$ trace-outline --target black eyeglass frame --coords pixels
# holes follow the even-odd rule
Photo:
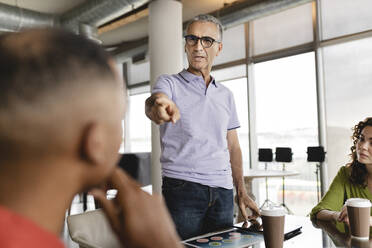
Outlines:
[[[208,48],[212,47],[215,42],[217,43],[221,43],[221,41],[216,40],[213,38],[208,36],[204,36],[200,37],[193,35],[185,35],[184,37],[187,44],[192,46],[196,45],[199,41],[200,40],[201,40],[201,44],[203,47],[204,48]],[[210,46],[207,46],[203,45],[203,41],[207,40],[205,39],[210,39],[212,42]],[[196,40],[195,44],[190,44],[187,42],[188,38],[192,38],[192,40]]]

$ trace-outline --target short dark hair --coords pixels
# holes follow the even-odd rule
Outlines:
[[[52,147],[44,147],[53,140],[58,140],[57,136],[64,136],[57,133],[55,137],[41,137],[46,135],[41,126],[35,124],[39,118],[55,114],[50,106],[51,102],[62,109],[64,102],[69,102],[69,95],[76,94],[92,89],[108,86],[114,86],[117,82],[115,73],[110,63],[110,56],[97,44],[85,38],[61,29],[48,29],[27,30],[19,33],[2,34],[0,37],[0,160],[15,157],[14,153],[22,149],[24,144],[29,150],[41,151],[46,148],[52,150]],[[20,126],[29,130],[16,130]],[[26,132],[35,132],[34,136]],[[31,116],[35,112],[38,116]],[[61,118],[73,118],[66,116]]]
[[[16,99],[24,101],[32,101],[45,92],[49,90],[75,83],[75,79],[83,77],[81,69],[90,70],[94,69],[97,75],[108,76],[114,74],[108,63],[109,59],[109,55],[95,43],[81,36],[76,35],[61,29],[41,29],[39,30],[31,30],[21,33],[8,34],[0,36],[0,108],[8,108],[11,99]]]

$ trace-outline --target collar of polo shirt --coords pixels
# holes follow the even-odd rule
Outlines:
[[[204,82],[204,80],[202,76],[194,75],[196,74],[191,73],[185,69],[178,74],[188,83],[192,81],[201,80]],[[211,82],[216,88],[218,87],[215,81],[215,79],[211,74]]]

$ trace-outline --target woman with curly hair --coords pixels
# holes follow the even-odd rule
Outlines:
[[[312,210],[310,215],[311,219],[328,220],[332,220],[348,224],[348,219],[346,207],[343,206],[347,199],[352,198],[364,198],[372,201],[372,117],[368,117],[364,121],[360,121],[353,129],[353,136],[352,134],[353,145],[351,148],[351,163],[341,167],[325,195],[322,199]],[[370,222],[372,226],[372,218]]]

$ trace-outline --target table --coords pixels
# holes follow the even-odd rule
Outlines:
[[[255,197],[252,193],[252,180],[256,178],[280,177],[296,176],[300,174],[299,172],[295,171],[272,170],[263,170],[251,169],[245,172],[244,180],[247,192],[252,199],[255,199]],[[244,221],[239,210],[238,217],[238,222]],[[284,180],[283,182],[283,204],[286,208],[285,204],[284,199]],[[269,201],[268,200],[268,192],[266,187],[266,197],[265,202]]]
[[[294,176],[299,175],[299,172],[295,171],[291,171],[273,170],[261,170],[249,169],[251,170],[246,171],[244,176],[244,180],[248,194],[254,199],[255,198],[253,194],[252,193],[252,180],[256,178],[260,178],[277,177],[283,177]]]
[[[333,222],[320,221],[312,222],[309,217],[290,215],[285,215],[285,223],[286,227],[295,226],[302,226],[302,233],[286,241],[284,241],[283,248],[324,248],[347,247],[354,247],[359,248],[372,247],[372,236],[370,233],[370,240],[365,243],[358,243],[357,240],[351,239],[347,229],[345,229],[343,224],[341,223],[336,224]],[[250,247],[257,248],[265,248],[264,240]],[[235,226],[241,226],[241,223]]]
[[[343,247],[368,248],[372,247],[372,230],[370,227],[370,236],[369,240],[365,241],[361,241],[356,239],[352,239],[349,230],[348,226],[342,223],[336,222],[320,221],[316,221],[313,223],[315,227],[320,228],[323,232],[324,235],[328,238],[330,246],[328,247]]]
[[[284,242],[283,248],[324,248],[347,247],[355,247],[357,248],[372,247],[372,235],[370,235],[370,239],[367,243],[359,243],[351,239],[349,233],[345,231],[344,224],[340,223],[336,223],[328,221],[318,221],[312,222],[309,217],[289,215],[286,215],[285,219],[286,225],[302,225],[302,233]],[[252,247],[256,248],[264,248],[265,246],[264,241]]]
[[[296,171],[291,171],[273,170],[259,170],[251,169],[246,172],[247,173],[244,177],[245,179],[250,180],[251,180],[255,178],[277,177],[295,176],[300,174]]]
[[[284,243],[284,247],[315,247],[313,248],[322,247],[330,248],[339,247],[368,248],[372,247],[372,230],[370,227],[370,239],[367,241],[359,241],[351,238],[348,228],[345,224],[339,222],[327,221],[322,221],[316,220],[312,223],[308,217],[307,220],[304,220],[303,229],[303,233],[287,241],[289,244]],[[290,221],[298,221],[302,218],[306,218],[307,217],[289,216],[285,217]],[[322,242],[320,247],[318,242],[320,234],[322,238]]]

